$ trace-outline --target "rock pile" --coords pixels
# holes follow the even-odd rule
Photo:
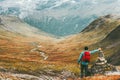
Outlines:
[[[100,51],[99,56],[95,63],[91,66],[90,71],[92,75],[99,74],[103,74],[107,71],[117,71],[116,67],[108,63],[107,62],[107,61],[104,57],[103,51]]]

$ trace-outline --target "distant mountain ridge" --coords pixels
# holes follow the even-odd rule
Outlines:
[[[0,14],[3,15],[12,15],[16,16],[20,18],[29,24],[37,28],[50,34],[52,34],[58,36],[66,36],[78,33],[80,32],[93,21],[99,17],[102,16],[109,14],[118,14],[120,9],[119,0],[108,0],[110,1],[102,0],[103,1],[94,0],[90,1],[92,0],[22,0],[18,1],[14,0],[4,0],[0,1]]]
[[[5,29],[6,30],[13,32],[18,33],[25,35],[27,35],[31,36],[30,33],[30,32],[34,34],[40,34],[45,35],[46,34],[47,36],[47,33],[44,32],[39,29],[35,28],[36,27],[31,26],[18,18],[14,16],[4,16],[0,15],[0,21],[1,27]],[[20,24],[20,25],[19,26],[19,24]]]
[[[34,38],[39,40],[40,38],[41,40],[42,41],[46,41],[44,40],[48,41],[51,40],[56,39],[56,37],[50,34],[46,33],[45,32],[30,25],[26,23],[19,18],[14,16],[6,16],[0,15],[0,32],[2,36],[3,34],[5,38],[6,35],[6,37],[9,36],[13,37],[11,36],[24,37],[33,38],[34,40]]]

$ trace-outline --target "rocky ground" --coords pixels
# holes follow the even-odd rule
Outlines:
[[[106,73],[104,75],[96,74],[94,76],[90,76],[82,78],[78,77],[80,76],[73,75],[75,74],[69,71],[66,71],[64,70],[61,72],[56,73],[51,70],[49,70],[45,75],[44,73],[36,76],[35,75],[27,74],[17,73],[7,72],[3,72],[5,71],[0,72],[0,80],[120,80],[120,72],[119,68],[120,68],[118,65],[117,68],[119,70],[115,71],[106,71]]]
[[[78,77],[71,78],[71,76],[68,77],[67,75],[67,78],[65,78],[65,74],[63,75],[56,76],[44,75],[40,75],[39,77],[31,75],[25,74],[18,74],[8,73],[0,72],[0,80],[120,80],[120,74],[118,75],[98,75],[86,77],[82,78],[82,79]]]

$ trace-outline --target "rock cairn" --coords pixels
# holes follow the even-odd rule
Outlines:
[[[105,59],[103,51],[100,51],[99,56],[95,63],[91,66],[90,71],[91,75],[100,74],[105,74],[106,71],[116,71],[117,70],[116,67],[106,62],[108,61]]]

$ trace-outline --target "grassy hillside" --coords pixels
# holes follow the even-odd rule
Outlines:
[[[0,24],[0,70],[2,71],[19,72],[24,73],[37,74],[38,71],[38,75],[40,70],[45,70],[47,68],[46,63],[51,69],[51,64],[52,66],[54,62],[49,62],[49,64],[48,65],[48,61],[44,61],[42,56],[41,55],[37,50],[39,50],[41,52],[45,52],[45,55],[48,55],[46,51],[51,48],[52,45],[55,44],[57,39],[50,37],[47,35],[43,35],[42,32],[38,32],[38,30],[21,21],[17,18],[9,16],[5,17],[6,16],[0,16],[1,21]],[[38,49],[35,51],[31,51],[36,48]],[[58,66],[57,70],[59,68]]]
[[[120,50],[120,35],[119,37],[120,33],[120,25],[118,26],[116,26],[118,27],[111,32],[111,33],[106,36],[106,38],[105,38],[101,41],[100,42],[93,45],[92,46],[96,47],[97,46],[101,46],[102,47],[104,52],[106,56],[107,59],[108,57],[108,62],[113,64],[116,65],[120,65],[119,60],[120,62],[120,55],[119,57],[120,52],[119,54]]]
[[[57,45],[53,46],[54,52],[55,53],[51,56],[50,60],[56,61],[57,60],[61,61],[61,57],[62,59],[62,61],[65,62],[69,62],[76,63],[77,60],[80,52],[83,50],[84,46],[90,46],[90,50],[95,49],[99,47],[102,47],[104,51],[104,46],[105,46],[103,43],[103,47],[101,44],[97,44],[99,45],[93,47],[93,46],[90,45],[96,44],[103,40],[104,39],[115,29],[117,29],[117,28],[120,24],[120,22],[119,17],[113,16],[112,15],[108,17],[108,15],[106,16],[101,17],[94,21],[88,26],[80,33],[75,35],[72,35],[67,37],[63,40],[58,43]],[[120,34],[118,33],[115,34],[119,34],[117,36]]]
[[[79,65],[77,64],[77,60],[80,52],[82,51],[84,46],[86,46],[86,45],[90,47],[90,50],[95,49],[99,47],[102,47],[106,57],[108,58],[110,62],[119,65],[119,61],[113,62],[111,61],[118,59],[120,58],[118,57],[115,59],[115,57],[120,54],[119,53],[120,47],[120,39],[119,35],[120,29],[120,21],[119,17],[113,16],[107,16],[101,17],[94,21],[81,32],[78,34],[72,35],[59,39],[52,37],[43,32],[39,32],[36,28],[32,28],[27,24],[14,17],[6,17],[0,16],[1,20],[0,25],[0,71],[7,72],[21,73],[25,73],[34,75],[39,76],[40,74],[57,76],[55,75],[61,75],[63,71],[68,71],[72,72],[76,75],[78,76],[79,74]],[[96,59],[97,58],[97,54],[92,56],[96,58],[92,58],[92,61]],[[44,58],[47,57],[46,59]]]

